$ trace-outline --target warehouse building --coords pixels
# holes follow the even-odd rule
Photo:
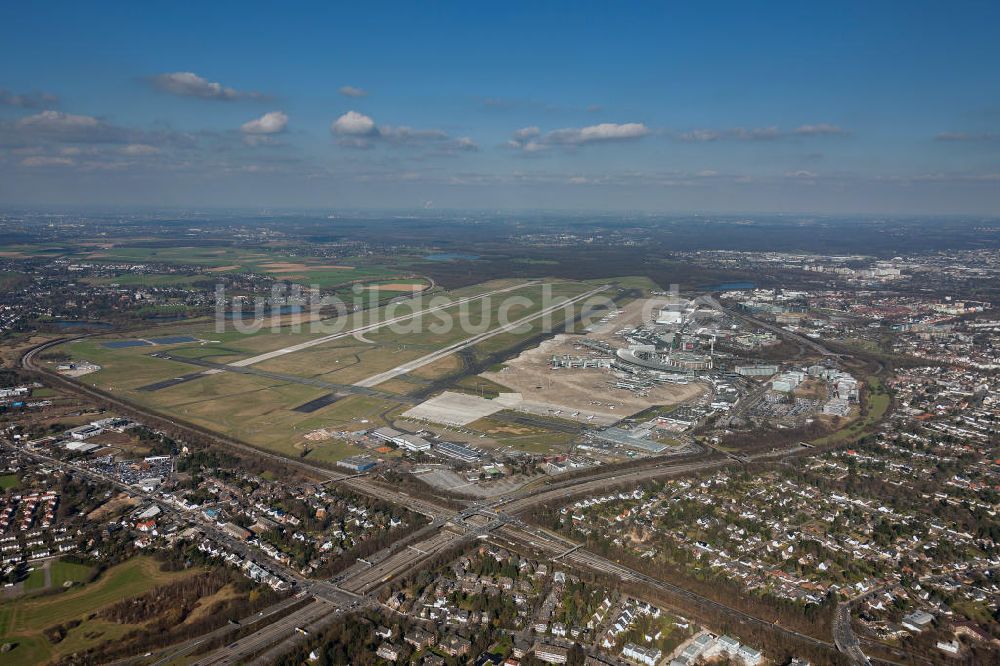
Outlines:
[[[427,440],[415,435],[405,434],[392,428],[386,427],[382,427],[371,432],[372,436],[384,441],[391,443],[403,449],[416,452],[430,450],[431,445]]]
[[[592,434],[592,437],[599,442],[627,448],[633,450],[651,454],[657,454],[661,453],[669,448],[667,445],[648,439],[630,431],[615,427],[610,427]]]
[[[753,365],[740,365],[735,367],[735,372],[741,376],[756,377],[771,376],[777,373],[779,369],[777,365],[763,364],[755,364]]]
[[[437,442],[434,447],[434,451],[444,456],[468,463],[477,461],[482,456],[479,452],[467,447],[451,442]]]
[[[358,473],[367,471],[375,467],[377,462],[370,457],[360,456],[351,456],[343,459],[337,462],[338,466]]]

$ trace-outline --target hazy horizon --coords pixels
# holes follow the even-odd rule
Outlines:
[[[106,206],[382,209],[625,211],[688,214],[1000,214],[1000,90],[992,83],[1000,56],[1000,5],[970,1],[943,5],[927,2],[850,3],[827,7],[779,2],[760,7],[724,2],[709,16],[697,5],[629,4],[377,5],[366,8],[312,4],[277,13],[270,5],[184,7],[132,12],[114,4],[11,7],[5,10],[0,55],[9,66],[0,73],[0,206]]]

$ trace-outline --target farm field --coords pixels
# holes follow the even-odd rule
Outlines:
[[[210,273],[241,272],[255,272],[268,274],[277,278],[328,287],[359,280],[388,278],[398,276],[405,278],[405,274],[362,258],[338,259],[334,261],[321,257],[304,257],[283,251],[280,247],[268,252],[258,248],[180,246],[176,247],[130,245],[127,243],[107,248],[97,248],[83,255],[84,259],[141,263],[145,262],[185,264],[194,264],[206,267]],[[202,274],[199,279],[211,279]]]
[[[151,238],[131,237],[112,242],[107,240],[83,241],[74,244],[26,245],[13,244],[0,246],[0,257],[17,258],[41,257],[62,258],[83,262],[89,261],[122,264],[160,264],[199,267],[195,269],[159,273],[133,272],[124,266],[117,275],[84,278],[83,282],[90,284],[143,285],[153,287],[188,286],[198,282],[211,281],[216,274],[250,272],[269,275],[277,279],[330,288],[357,283],[386,295],[411,292],[430,287],[430,283],[419,275],[419,262],[399,262],[398,258],[362,257],[338,257],[310,256],[308,248],[291,244],[270,244],[251,247],[216,241],[201,246],[184,239],[169,245]]]

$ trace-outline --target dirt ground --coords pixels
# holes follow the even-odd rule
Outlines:
[[[548,410],[562,411],[561,417],[585,421],[593,414],[593,420],[602,423],[612,422],[654,406],[675,404],[696,398],[706,389],[701,384],[691,383],[686,385],[665,383],[653,386],[644,397],[627,390],[614,388],[616,377],[610,369],[550,369],[550,358],[554,355],[590,356],[591,350],[578,344],[579,336],[560,334],[508,361],[500,371],[483,373],[481,376],[522,394],[527,409],[533,404]],[[621,322],[623,315],[611,321],[613,330],[602,335],[614,336],[614,332],[629,325]]]
[[[129,496],[125,493],[122,493],[112,498],[107,502],[93,510],[87,515],[87,519],[93,521],[103,520],[108,517],[116,514],[128,508],[134,507],[140,504],[138,500]]]

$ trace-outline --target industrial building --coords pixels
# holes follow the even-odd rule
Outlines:
[[[779,369],[777,365],[769,364],[754,364],[752,365],[740,365],[735,367],[735,371],[738,375],[750,377],[768,377],[778,373]]]
[[[86,425],[80,426],[67,431],[65,434],[76,440],[81,441],[100,434],[103,432],[103,428],[93,423],[91,423]]]
[[[593,438],[598,441],[650,454],[658,454],[670,448],[666,445],[643,437],[633,432],[616,427],[611,427],[591,434]]]
[[[396,442],[402,449],[413,452],[419,452],[431,450],[431,443],[424,439],[415,435],[405,434],[400,436]]]
[[[395,445],[406,450],[415,452],[431,450],[431,446],[430,442],[416,435],[405,434],[392,428],[386,427],[382,427],[371,432],[372,436]]]
[[[799,386],[805,378],[805,373],[798,371],[789,371],[775,378],[771,383],[773,391],[780,392],[789,393]]]
[[[848,415],[850,410],[850,406],[847,400],[839,397],[834,397],[824,404],[822,410],[823,414],[829,415],[844,416]]]
[[[389,427],[382,427],[374,430],[369,434],[376,438],[391,443],[396,443],[396,439],[402,435],[401,432]]]
[[[377,462],[371,458],[358,455],[360,456],[351,456],[343,459],[337,462],[337,466],[345,468],[358,473],[367,471],[375,467]]]
[[[477,451],[465,446],[456,443],[448,442],[438,442],[433,447],[434,451],[444,456],[468,463],[474,462],[481,458],[481,454]]]

